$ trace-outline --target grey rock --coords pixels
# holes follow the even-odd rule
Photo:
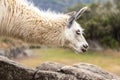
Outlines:
[[[5,50],[4,49],[0,49],[0,54],[1,56],[5,56]]]
[[[7,58],[2,56],[0,56],[0,80],[120,80],[120,78],[114,74],[111,73],[107,71],[102,69],[99,67],[91,64],[83,63],[75,64],[71,66],[68,66],[63,64],[52,62],[47,62],[40,64],[42,65],[37,66],[37,68],[33,68],[27,67],[18,63]]]
[[[74,64],[73,66],[79,69],[83,69],[95,74],[97,74],[104,77],[104,78],[109,80],[110,79],[118,79],[120,78],[116,76],[116,75],[109,72],[95,65],[87,63],[80,63],[78,64]]]
[[[5,56],[9,58],[20,58],[25,56],[29,57],[34,55],[33,54],[32,50],[30,50],[28,46],[21,45],[23,46],[14,46],[10,48],[8,48],[0,49],[0,55]]]
[[[0,57],[0,80],[32,80],[34,72],[35,72],[35,69],[30,68],[22,65],[13,61],[8,59],[8,58],[1,56]]]
[[[69,74],[73,75],[79,80],[84,80],[82,79],[89,80],[105,80],[105,78],[104,77],[97,74],[91,73],[90,71],[82,69],[78,68],[80,69],[70,66],[66,66],[62,68],[61,71],[67,74]]]
[[[36,69],[40,70],[51,71],[58,71],[63,67],[66,65],[54,62],[45,62],[36,67]]]
[[[33,51],[29,49],[27,49],[23,51],[23,53],[26,57],[27,55],[28,57],[33,56]]]
[[[49,71],[39,70],[37,74],[35,75],[34,79],[37,80],[79,80],[77,78],[71,75],[64,74],[52,71]]]

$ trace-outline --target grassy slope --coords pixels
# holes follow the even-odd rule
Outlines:
[[[84,54],[76,54],[72,51],[68,49],[60,48],[50,48],[48,49],[36,49],[34,50],[35,54],[35,56],[30,58],[19,60],[18,60],[19,62],[29,66],[34,67],[38,65],[43,62],[48,61],[53,61],[62,63],[70,65],[73,64],[83,62],[87,63],[91,63],[99,66],[105,69],[107,69],[107,70],[117,74],[120,75],[120,52],[114,51],[109,50],[101,52],[89,51]]]

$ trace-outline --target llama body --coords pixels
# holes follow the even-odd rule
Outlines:
[[[70,18],[70,16],[66,14],[61,14],[49,11],[43,12],[45,11],[41,11],[37,8],[32,5],[28,5],[30,4],[26,1],[24,0],[0,0],[0,35],[3,36],[7,36],[15,38],[21,39],[27,42],[31,42],[38,43],[44,45],[53,45],[62,46],[66,44],[73,48],[73,45],[68,44],[72,41],[75,46],[75,41],[72,37],[72,39],[69,39],[67,38],[73,35],[72,30],[67,29],[68,27],[68,22]],[[82,30],[82,29],[75,21],[74,24],[75,25],[79,28],[74,28],[77,29]],[[87,45],[86,41],[80,42],[82,43],[80,44],[83,45],[83,42],[85,42]],[[82,35],[82,39],[84,39]],[[75,49],[76,51],[79,49]],[[71,33],[71,34],[68,33],[72,32]]]
[[[49,12],[49,11],[45,13],[44,11],[40,11],[36,8],[32,6],[28,5],[28,3],[23,0],[1,0],[0,12],[0,33],[1,35],[10,36],[17,38],[19,38],[28,42],[33,42],[43,44],[50,44],[54,45],[63,44],[62,38],[63,34],[59,34],[64,32],[61,32],[65,27],[68,17],[68,16],[61,14],[57,14],[53,12]],[[51,38],[53,39],[48,39]]]

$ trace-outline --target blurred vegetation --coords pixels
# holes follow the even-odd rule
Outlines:
[[[37,6],[41,9],[48,10],[48,9],[59,12],[62,12],[66,10],[66,8],[74,5],[77,3],[94,3],[92,2],[96,3],[94,2],[101,2],[103,3],[110,0],[29,0],[27,1],[31,1]]]
[[[102,46],[112,48],[116,48],[120,47],[120,1],[116,0],[113,1],[115,2],[109,2],[102,4],[104,3],[99,3],[85,4],[81,4],[79,3],[73,7],[68,8],[68,11],[71,11],[82,8],[84,6],[88,6],[89,8],[78,21],[81,25],[84,29],[85,27],[85,34],[86,38],[91,40],[95,40],[99,41],[102,45]]]

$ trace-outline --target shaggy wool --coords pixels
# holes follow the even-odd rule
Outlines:
[[[32,42],[47,45],[63,45],[65,41],[64,36],[65,35],[64,31],[67,27],[69,16],[65,14],[60,13],[56,13],[48,10],[49,11],[46,11],[40,10],[32,4],[25,0],[0,0],[0,35],[2,36],[6,36],[21,39],[27,42]]]

